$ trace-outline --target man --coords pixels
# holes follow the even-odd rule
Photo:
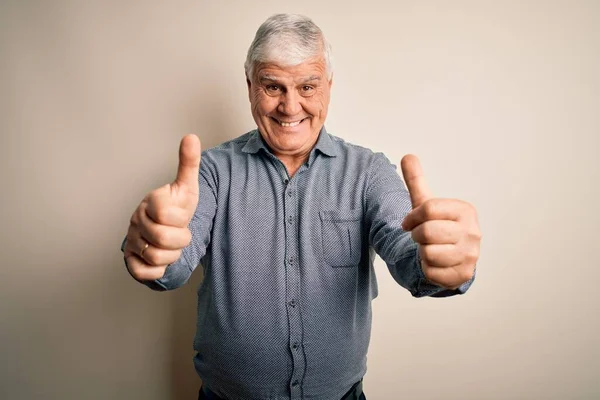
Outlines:
[[[186,283],[200,261],[205,275],[198,292],[198,316],[194,365],[203,382],[200,399],[364,399],[361,382],[366,370],[366,359],[371,327],[371,301],[378,294],[373,264],[375,252],[381,256],[395,280],[415,296],[446,296],[464,293],[472,283],[479,250],[480,235],[475,208],[463,201],[433,198],[425,182],[416,156],[404,156],[401,164],[408,192],[394,167],[384,155],[348,143],[327,133],[324,127],[332,82],[331,50],[320,29],[307,17],[281,14],[271,17],[260,27],[249,50],[245,67],[251,110],[258,129],[202,153],[200,164],[200,143],[195,135],[184,136],[180,146],[180,160],[176,181],[150,192],[133,214],[123,250],[128,270],[134,278],[155,290],[172,290]]]

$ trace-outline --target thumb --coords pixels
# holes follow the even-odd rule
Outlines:
[[[176,180],[175,180],[174,184],[181,187],[186,187],[191,191],[198,194],[198,181],[199,167],[201,155],[201,144],[199,138],[193,134],[187,134],[181,141],[179,149],[179,162]]]
[[[401,161],[401,167],[405,183],[409,192],[413,209],[415,209],[433,196],[425,180],[419,160],[415,155],[409,154],[403,157]]]

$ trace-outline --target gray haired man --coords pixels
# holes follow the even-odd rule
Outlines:
[[[333,76],[330,47],[320,29],[308,18],[296,15],[277,14],[262,23],[248,52],[245,68],[251,111],[258,128],[202,153],[197,136],[184,136],[180,146],[180,161],[176,180],[149,193],[134,212],[123,248],[127,268],[134,278],[155,290],[172,290],[185,284],[198,264],[204,269],[204,279],[198,290],[198,313],[194,365],[203,382],[200,399],[332,399],[365,399],[362,386],[371,327],[371,302],[378,294],[373,262],[376,253],[385,261],[393,278],[416,297],[428,296],[441,297],[465,293],[473,281],[481,239],[475,207],[461,200],[434,198],[425,181],[417,157],[408,154],[400,161],[406,187],[392,163],[382,154],[348,143],[324,130]]]

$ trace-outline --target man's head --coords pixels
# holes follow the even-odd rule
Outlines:
[[[252,114],[262,136],[276,155],[299,157],[307,155],[315,144],[326,117],[329,103],[332,77],[331,49],[320,29],[308,18],[300,15],[278,14],[266,20],[260,27],[249,49],[245,65]]]

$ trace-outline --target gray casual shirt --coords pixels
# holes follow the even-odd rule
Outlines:
[[[194,365],[204,384],[217,394],[228,399],[338,399],[365,374],[371,326],[371,302],[379,293],[373,263],[376,252],[385,262],[393,278],[415,296],[446,296],[466,292],[472,280],[453,292],[426,283],[422,272],[416,244],[409,233],[402,230],[401,223],[411,208],[410,197],[394,165],[384,156],[331,135],[323,128],[307,161],[290,179],[285,167],[272,153],[257,130],[203,152],[199,176],[199,203],[190,225],[192,240],[177,262],[169,266],[161,279],[146,284],[156,290],[170,290],[185,284],[196,266],[202,264],[205,277],[198,290],[198,314]]]

